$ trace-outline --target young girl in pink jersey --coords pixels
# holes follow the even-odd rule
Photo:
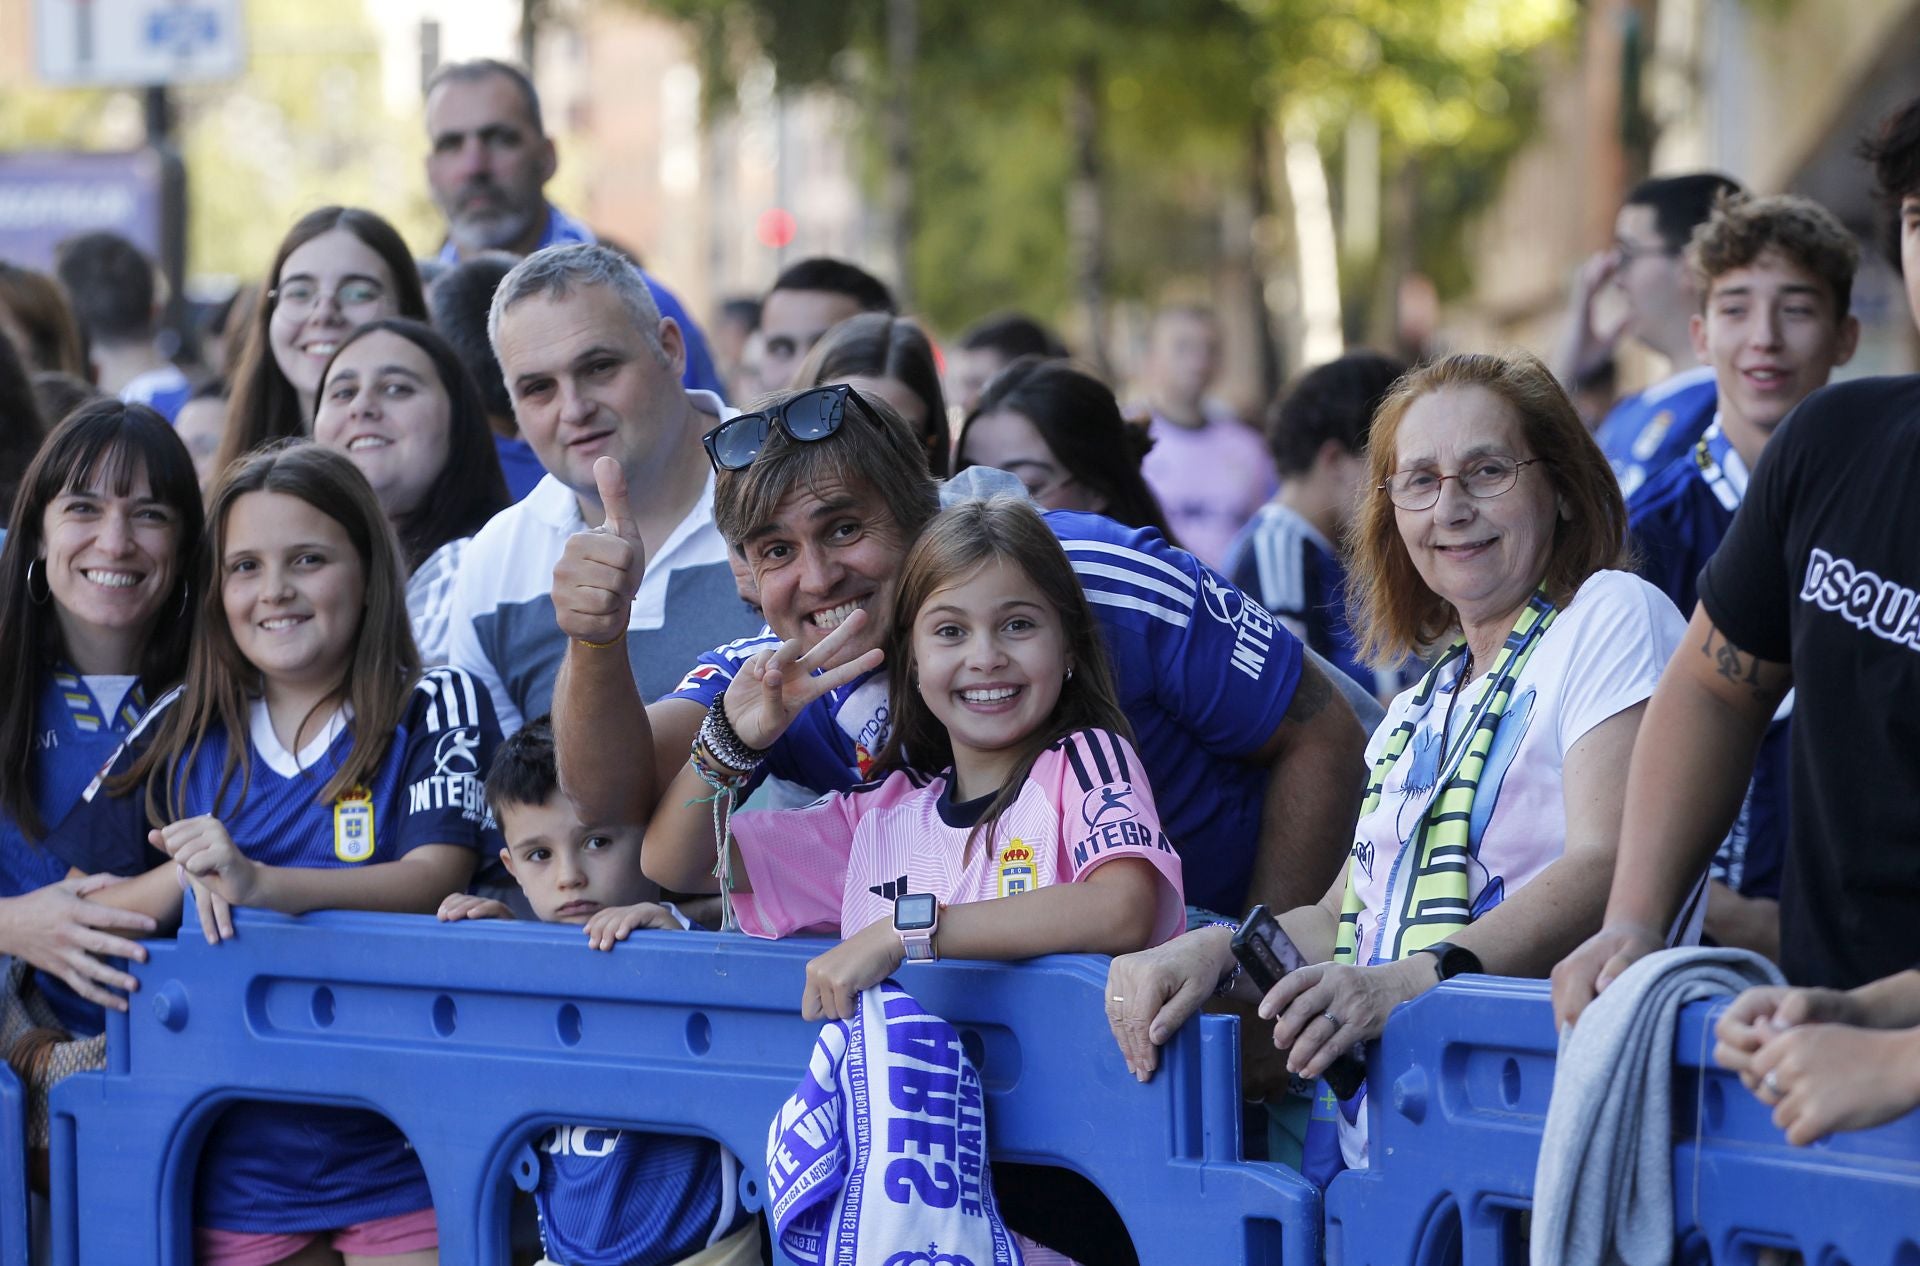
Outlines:
[[[907,957],[1012,960],[1059,952],[1123,953],[1164,941],[1185,926],[1180,861],[1165,836],[1112,686],[1096,622],[1064,551],[1038,514],[1022,500],[1000,498],[961,503],[934,518],[906,558],[898,584],[887,648],[894,725],[878,760],[885,779],[793,810],[740,812],[731,818],[730,893],[743,931],[772,939],[803,930],[839,931],[844,940],[809,964],[802,1006],[806,1018],[851,1018],[861,990],[891,976]],[[749,778],[758,755],[739,743],[716,705],[694,751],[704,777],[722,784]],[[647,858],[649,875],[675,889],[712,884],[711,860],[686,849]]]

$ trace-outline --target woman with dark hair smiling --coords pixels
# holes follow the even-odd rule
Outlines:
[[[277,438],[307,435],[324,366],[355,325],[395,315],[426,321],[427,311],[417,267],[401,236],[382,217],[362,209],[328,206],[304,215],[284,237],[265,280],[261,301],[254,305],[232,378],[228,423],[214,470],[222,471],[235,459]]]
[[[1177,544],[1159,503],[1141,475],[1141,462],[1153,444],[1144,426],[1124,419],[1112,390],[1099,379],[1063,361],[1028,356],[1012,362],[989,382],[961,431],[956,470],[976,465],[998,467],[1017,475],[1042,509],[1081,510],[1102,514],[1129,526],[1157,529],[1170,544]]]
[[[190,457],[163,418],[145,406],[102,399],[81,407],[50,434],[23,478],[0,556],[0,681],[8,707],[0,712],[0,950],[41,970],[35,1001],[49,1004],[68,1031],[88,1031],[86,1002],[123,1009],[132,978],[106,961],[110,956],[143,960],[145,952],[119,934],[151,932],[152,920],[76,899],[102,884],[107,873],[133,874],[147,865],[142,841],[72,840],[55,847],[49,838],[76,806],[85,787],[156,698],[181,677],[194,624],[188,573],[202,530],[202,500]]]
[[[313,430],[317,442],[345,453],[369,480],[398,538],[408,572],[407,601],[424,662],[430,665],[445,662],[452,585],[465,544],[477,530],[511,502],[478,391],[452,347],[428,325],[402,318],[386,318],[363,325],[345,338],[324,370]]]

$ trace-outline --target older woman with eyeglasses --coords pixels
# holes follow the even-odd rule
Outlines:
[[[1646,702],[1685,625],[1661,591],[1624,571],[1625,508],[1609,466],[1550,373],[1532,356],[1454,355],[1407,374],[1375,415],[1368,449],[1373,494],[1358,516],[1349,604],[1366,653],[1378,664],[1431,652],[1432,668],[1392,703],[1368,746],[1366,787],[1348,868],[1317,905],[1275,913],[1306,966],[1288,973],[1263,998],[1235,970],[1228,926],[1204,927],[1158,949],[1114,961],[1108,1014],[1130,1068],[1144,1080],[1162,1043],[1216,988],[1232,992],[1269,1022],[1290,1072],[1311,1079],[1382,1031],[1391,1010],[1460,972],[1541,977],[1598,924],[1611,878],[1628,760]],[[1329,1142],[1317,1178],[1365,1160],[1363,1089],[1341,1104],[1337,1155]]]

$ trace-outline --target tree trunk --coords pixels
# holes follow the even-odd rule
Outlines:
[[[1105,343],[1106,299],[1106,263],[1104,245],[1104,204],[1101,179],[1100,142],[1100,66],[1090,54],[1077,63],[1070,82],[1066,114],[1073,159],[1068,189],[1067,222],[1068,250],[1075,292],[1081,309],[1087,358],[1100,375],[1111,380],[1112,374]]]
[[[890,108],[884,124],[887,165],[885,184],[889,211],[896,296],[902,311],[912,311],[914,298],[912,257],[916,226],[912,90],[918,58],[919,30],[918,0],[887,0],[886,10]]]

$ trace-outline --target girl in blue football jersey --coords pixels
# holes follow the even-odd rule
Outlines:
[[[200,558],[201,625],[182,688],[158,703],[110,769],[90,830],[143,832],[172,862],[98,895],[166,922],[180,918],[183,886],[192,893],[205,936],[216,943],[234,936],[232,905],[294,913],[339,908],[427,913],[468,882],[486,830],[480,779],[500,736],[485,690],[456,668],[421,671],[405,605],[404,574],[387,520],[365,478],[345,455],[297,440],[254,454],[227,472],[210,496],[208,539]],[[241,1104],[220,1118],[202,1153],[195,1208],[197,1260],[222,1266],[320,1262],[432,1263],[437,1239],[425,1176],[401,1132],[375,1113],[287,1104]]]

